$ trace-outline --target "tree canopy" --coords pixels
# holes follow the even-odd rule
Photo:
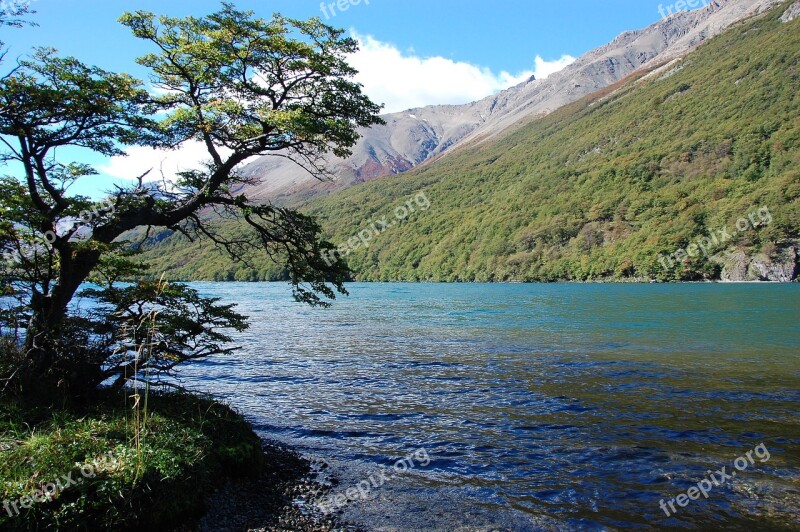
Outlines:
[[[120,20],[136,37],[151,43],[154,50],[137,61],[150,71],[149,86],[129,75],[86,65],[73,57],[60,57],[54,49],[41,48],[29,59],[21,60],[0,82],[0,138],[3,160],[22,172],[2,180],[0,238],[4,258],[3,277],[26,297],[31,318],[24,324],[25,350],[22,363],[29,377],[40,376],[55,364],[70,304],[83,283],[102,266],[133,274],[123,242],[133,229],[171,228],[193,239],[208,239],[236,260],[247,262],[262,252],[284,264],[297,300],[321,306],[343,289],[348,270],[343,261],[328,264],[322,254],[334,247],[322,239],[317,221],[294,210],[251,201],[241,190],[257,180],[241,178],[236,169],[249,158],[266,155],[289,157],[320,179],[329,178],[321,161],[326,152],[345,157],[358,138],[358,128],[380,123],[379,108],[363,94],[346,57],[357,49],[357,42],[318,20],[300,21],[276,15],[267,20],[225,3],[220,11],[205,17],[172,18],[141,11],[124,14]],[[62,148],[81,148],[106,156],[122,156],[132,145],[175,150],[191,142],[200,142],[208,155],[195,169],[148,183],[148,174],[137,177],[130,186],[115,186],[100,203],[69,192],[75,182],[99,172],[88,163],[64,157],[78,152]],[[215,230],[214,219],[241,219],[249,231],[232,239]],[[93,294],[105,303],[124,307],[136,301],[135,291]],[[118,281],[123,277],[113,272],[105,278]],[[239,319],[229,314],[228,326]]]

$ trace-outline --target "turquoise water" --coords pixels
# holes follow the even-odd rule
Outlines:
[[[251,319],[251,328],[235,338],[244,349],[236,355],[210,360],[181,372],[185,385],[217,394],[241,409],[264,435],[293,444],[310,457],[328,462],[339,481],[333,493],[341,493],[414,452],[431,458],[372,486],[344,507],[344,516],[371,529],[394,530],[558,530],[651,527],[800,528],[800,285],[564,285],[348,284],[352,296],[338,300],[332,309],[311,309],[293,302],[285,284],[194,284],[202,293],[236,303]],[[755,459],[725,482],[667,515],[659,501],[673,499],[725,465],[729,474],[748,451]]]

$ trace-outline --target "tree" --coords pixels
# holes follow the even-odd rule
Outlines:
[[[126,13],[120,20],[136,37],[151,42],[157,51],[137,60],[151,71],[152,94],[134,77],[88,66],[73,58],[59,58],[53,49],[41,49],[0,81],[0,139],[5,148],[4,159],[21,164],[23,178],[2,180],[0,238],[7,278],[24,286],[31,315],[25,327],[23,381],[39,383],[63,355],[62,337],[67,333],[70,303],[83,283],[104,264],[114,264],[121,251],[119,242],[137,228],[167,227],[193,238],[206,238],[243,262],[261,251],[284,263],[297,300],[320,306],[344,291],[348,267],[341,260],[329,265],[323,257],[334,246],[321,238],[321,229],[313,219],[291,209],[253,202],[240,189],[256,180],[239,177],[237,167],[252,157],[271,154],[290,158],[321,179],[327,179],[322,157],[328,152],[345,157],[358,138],[358,128],[380,123],[379,107],[363,95],[345,56],[357,50],[357,42],[316,19],[301,22],[276,15],[268,21],[224,3],[221,11],[203,18],[157,17],[149,12]],[[200,169],[181,173],[176,182],[146,183],[141,175],[136,186],[118,187],[99,205],[67,191],[73,183],[98,171],[81,161],[63,161],[59,148],[80,147],[105,156],[124,155],[127,146],[177,149],[188,142],[201,142],[209,156]],[[213,219],[238,217],[247,223],[249,233],[230,238],[215,231]],[[118,291],[115,306],[132,302]],[[129,262],[117,262],[117,270],[130,272]],[[239,323],[234,315],[226,323]]]
[[[9,27],[20,28],[26,26],[36,26],[34,22],[30,21],[25,18],[28,15],[37,13],[32,10],[29,3],[18,3],[5,1],[0,4],[0,27]],[[5,45],[4,41],[0,41],[0,63],[6,54]]]

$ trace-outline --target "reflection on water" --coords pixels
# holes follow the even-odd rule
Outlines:
[[[182,371],[185,384],[215,393],[242,409],[266,436],[292,443],[308,455],[332,462],[344,487],[357,485],[369,471],[422,448],[430,454],[432,463],[399,476],[350,506],[344,515],[373,529],[456,529],[455,522],[469,529],[595,529],[637,526],[800,527],[800,285],[462,285],[350,284],[351,295],[325,311],[294,304],[285,286],[273,284],[196,284],[202,294],[218,296],[251,317],[251,328],[236,339],[244,348],[238,355],[210,360]],[[767,463],[757,462],[733,480],[667,518],[658,502],[684,493],[711,470],[717,470],[763,442],[772,454]]]

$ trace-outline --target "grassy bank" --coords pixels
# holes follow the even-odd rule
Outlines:
[[[90,406],[59,410],[26,408],[0,401],[0,513],[0,530],[70,529],[87,530],[107,529],[126,530],[148,527],[165,530],[195,522],[206,511],[205,502],[214,489],[230,478],[257,477],[263,472],[265,460],[260,439],[243,418],[224,405],[186,394],[150,394],[145,406],[143,395],[136,409],[130,397],[114,395]]]

